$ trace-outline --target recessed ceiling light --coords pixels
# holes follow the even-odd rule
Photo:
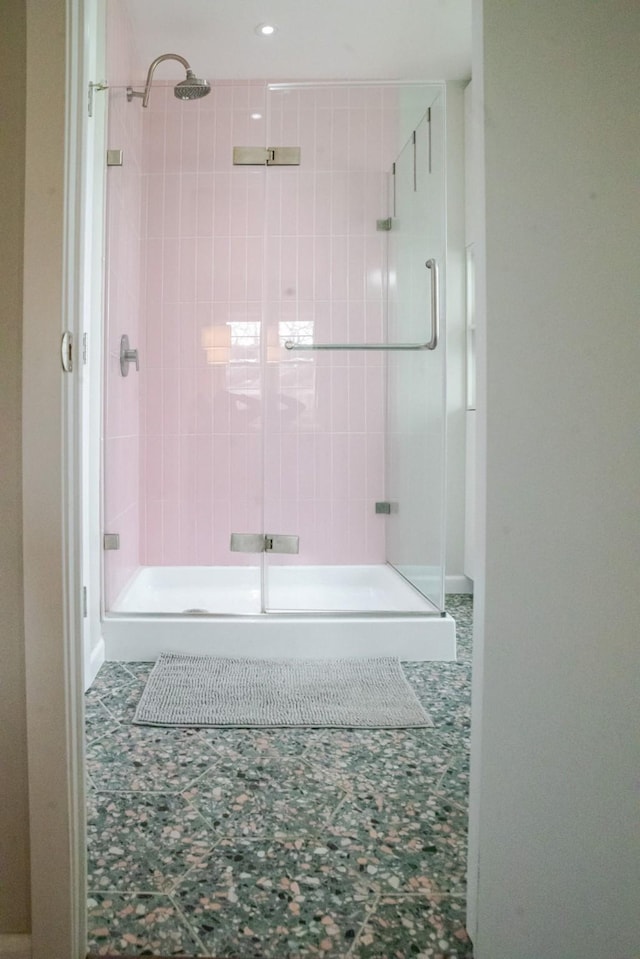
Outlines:
[[[257,120],[262,119],[262,114],[258,112],[255,112],[250,115],[251,119]]]
[[[265,23],[259,24],[256,28],[256,33],[262,36],[269,36],[273,35],[276,31],[276,27],[270,24]]]

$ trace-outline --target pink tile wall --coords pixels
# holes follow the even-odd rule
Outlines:
[[[121,0],[112,0],[107,6],[107,76],[109,84],[108,147],[123,149],[123,166],[107,168],[107,263],[105,327],[106,343],[104,437],[104,530],[120,534],[120,551],[105,551],[105,601],[108,609],[140,564],[140,439],[139,422],[140,378],[131,367],[129,377],[121,377],[119,362],[120,336],[126,332],[133,347],[138,346],[140,333],[141,241],[140,196],[142,146],[142,125],[139,105],[127,103],[124,89],[115,84],[132,80],[132,36],[125,7]]]
[[[384,354],[350,353],[291,354],[281,347],[285,339],[307,332],[316,341],[378,341],[383,337],[385,252],[384,235],[376,231],[376,220],[387,215],[387,173],[397,147],[395,98],[384,87],[302,89],[268,92],[264,83],[216,83],[209,98],[181,104],[165,86],[155,84],[144,122],[142,191],[144,236],[141,429],[141,554],[144,565],[255,563],[256,557],[228,552],[230,532],[270,531],[300,534],[301,563],[363,563],[384,561],[383,519],[374,513],[374,501],[384,496]],[[232,167],[233,145],[301,145],[301,167],[286,168]],[[263,478],[263,420],[266,432]]]

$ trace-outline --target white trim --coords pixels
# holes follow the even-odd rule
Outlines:
[[[61,372],[60,340],[63,330],[70,330],[78,344],[81,337],[79,284],[81,195],[80,180],[82,135],[85,121],[83,30],[83,0],[50,0],[47,4],[27,3],[27,85],[25,207],[23,421],[24,587],[32,914],[31,959],[47,959],[51,956],[80,959],[86,955],[85,848],[82,710],[81,603],[80,376]]]
[[[445,576],[445,590],[446,594],[474,594],[473,581],[463,574],[453,574]]]
[[[101,636],[100,639],[91,652],[89,658],[85,660],[84,683],[84,687],[85,691],[89,689],[95,678],[106,657],[105,652],[105,644],[104,640]]]
[[[0,959],[31,959],[32,955],[31,948],[31,937],[28,935],[18,935],[0,934]]]

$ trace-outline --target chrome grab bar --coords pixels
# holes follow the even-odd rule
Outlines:
[[[436,349],[439,339],[439,275],[437,261],[432,258],[426,261],[425,265],[431,272],[431,339],[426,343],[402,343],[394,344],[374,343],[346,344],[342,343],[328,344],[319,343],[315,344],[304,344],[289,340],[285,341],[284,346],[288,351],[337,350],[407,351],[432,350]]]

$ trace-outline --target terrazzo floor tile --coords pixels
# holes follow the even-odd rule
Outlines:
[[[466,859],[467,829],[466,814],[451,804],[429,796],[423,803],[410,802],[387,805],[383,810],[363,809],[347,801],[340,808],[327,828],[327,833],[337,844],[347,840],[363,849],[363,858],[377,858],[375,864],[382,882],[380,890],[389,892],[393,890],[408,892],[430,891],[447,892],[456,895],[464,893],[466,882]]]
[[[256,761],[266,757],[278,758],[297,757],[301,756],[307,748],[310,729],[292,727],[255,729],[239,728],[204,728],[199,730],[200,737],[208,743],[216,755],[223,761],[238,761],[247,760]]]
[[[105,791],[176,792],[182,791],[211,767],[214,761],[210,748],[197,736],[196,731],[121,725],[110,735],[88,745],[86,753],[87,769],[97,789]]]
[[[146,685],[137,679],[133,679],[131,683],[117,688],[110,692],[102,694],[101,703],[107,710],[112,717],[122,724],[131,724],[133,720],[138,703]]]
[[[342,956],[349,950],[375,899],[375,888],[366,872],[361,870],[353,852],[319,840],[261,841],[234,837],[223,841],[214,851],[208,863],[193,869],[179,884],[175,891],[176,900],[206,947],[216,956],[237,956],[243,959],[284,959],[291,956]]]
[[[89,743],[104,736],[118,728],[119,724],[117,720],[104,705],[100,699],[97,698],[92,701],[88,699],[85,703],[85,730],[86,742]]]
[[[353,955],[359,959],[472,959],[472,948],[464,927],[465,917],[465,904],[460,900],[443,897],[428,898],[407,896],[403,897],[383,896],[364,927],[355,945]]]
[[[469,763],[470,763],[469,751],[465,749],[454,753],[450,763],[438,787],[437,794],[454,804],[462,811],[466,811],[468,804],[470,777]]]
[[[327,822],[346,794],[340,784],[327,777],[324,772],[296,759],[273,759],[269,757],[240,766],[216,765],[215,774],[201,777],[184,795],[215,828],[220,835],[264,837],[288,836],[315,829],[319,823]]]
[[[98,793],[89,797],[87,833],[88,839],[88,867],[92,888],[125,891],[170,892],[178,878],[190,868],[201,863],[217,839],[213,829],[182,797],[173,795],[126,793]]]
[[[110,693],[115,689],[134,682],[135,678],[124,663],[116,662],[105,662],[101,667],[90,688],[86,694],[86,698],[91,701],[96,698],[100,698],[104,693]]]
[[[394,730],[224,729],[171,729],[131,726],[132,716],[153,663],[105,663],[87,696],[88,770],[90,816],[90,921],[92,951],[99,954],[216,956],[220,959],[280,959],[321,956],[338,959],[471,959],[471,948],[464,932],[472,602],[469,597],[449,597],[448,608],[457,619],[458,663],[403,663],[408,679],[436,725],[433,729]]]
[[[407,780],[420,781],[424,788],[428,788],[439,781],[450,762],[450,750],[442,751],[442,742],[434,739],[432,729],[408,729],[386,730],[343,729],[337,730],[308,730],[308,746],[304,754],[305,761],[324,769],[326,775],[348,780],[350,793],[373,789],[382,778],[390,782],[401,782]]]
[[[207,956],[197,936],[189,926],[170,897],[140,893],[132,894],[90,893],[88,904],[88,943],[89,951],[98,955],[122,954],[129,955],[184,956]]]

